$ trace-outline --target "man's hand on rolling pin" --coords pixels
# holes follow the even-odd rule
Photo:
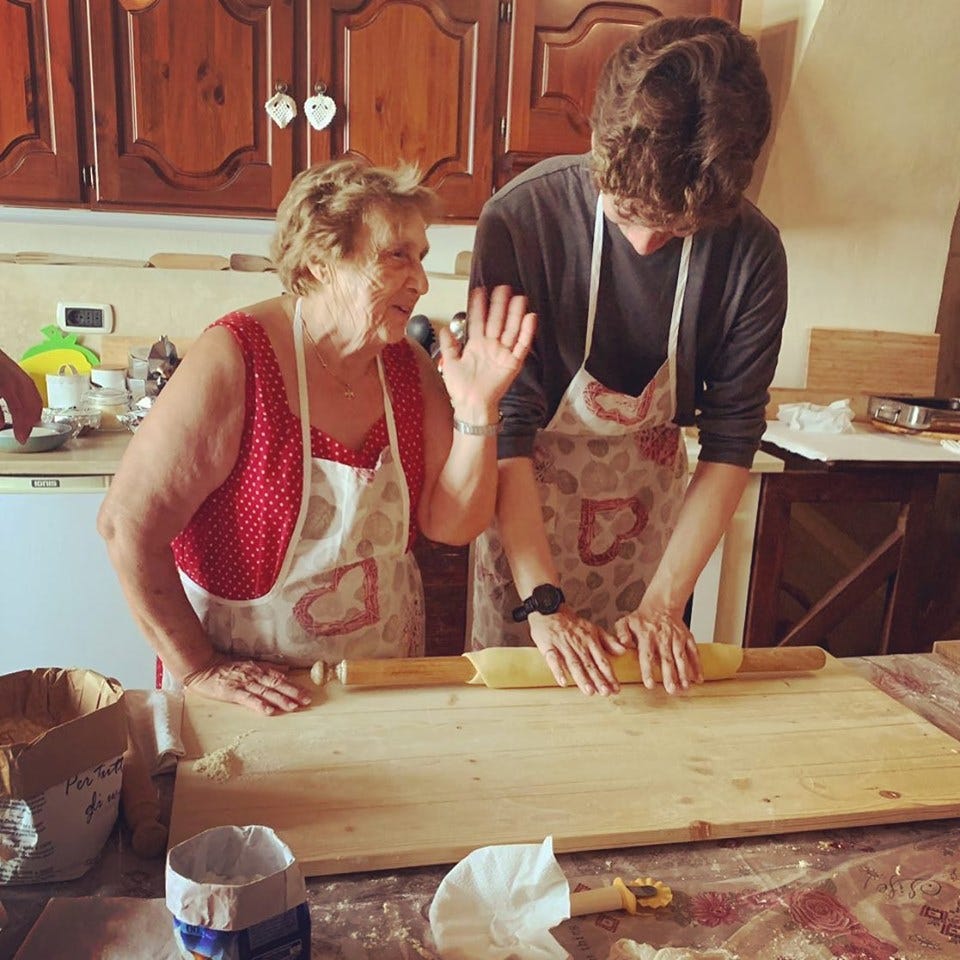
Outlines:
[[[532,638],[546,661],[559,686],[567,686],[567,677],[571,678],[583,693],[589,695],[596,693],[608,695],[619,691],[619,684],[606,654],[622,654],[627,648],[618,640],[587,620],[577,615],[566,603],[550,616],[532,612],[528,619]]]
[[[290,712],[310,704],[310,695],[286,678],[286,668],[281,665],[252,660],[234,660],[218,654],[207,666],[188,675],[183,681],[184,687],[209,698],[239,704],[269,715],[279,712]]]
[[[681,618],[661,610],[645,610],[642,604],[638,610],[618,620],[614,625],[614,635],[627,648],[636,647],[644,685],[649,689],[655,688],[654,665],[659,666],[664,688],[670,695],[688,689],[691,683],[701,683],[703,679],[696,642]]]

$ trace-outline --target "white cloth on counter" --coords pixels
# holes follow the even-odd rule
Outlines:
[[[855,423],[852,432],[841,434],[819,434],[793,430],[782,422],[769,421],[762,440],[809,459],[832,462],[839,461],[949,462],[954,458],[935,439],[888,433]]]
[[[445,958],[467,960],[565,960],[569,956],[548,931],[570,916],[570,891],[568,883],[553,854],[551,836],[542,843],[489,846],[475,850],[453,867],[440,883],[429,910],[430,927],[439,953]]]
[[[152,775],[174,770],[178,760],[185,752],[181,734],[183,703],[183,694],[175,691],[161,690],[125,690],[124,701],[130,723],[130,729],[147,770]]]
[[[940,441],[942,447],[952,453],[960,455],[960,440],[952,440],[944,439]]]
[[[833,434],[853,432],[852,422],[855,415],[848,399],[840,399],[825,406],[806,402],[779,404],[777,417],[778,421],[785,423],[793,430]]]
[[[614,943],[606,960],[738,960],[735,956],[723,948],[700,950],[696,950],[683,947],[673,947],[659,948],[646,944],[626,939],[621,939]]]

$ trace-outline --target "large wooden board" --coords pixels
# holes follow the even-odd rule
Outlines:
[[[858,394],[880,394],[899,393],[930,396],[935,393],[939,345],[939,335],[850,329],[811,328],[806,383],[807,390],[836,394],[833,399],[848,397],[852,391]]]
[[[309,876],[450,862],[483,845],[540,841],[550,833],[559,852],[960,816],[960,744],[830,658],[821,673],[761,680],[729,680],[703,685],[682,699],[630,685],[614,698],[586,698],[573,689],[506,690],[454,687],[362,691],[331,686],[304,712],[266,719],[240,707],[187,697],[184,734],[189,759],[242,738],[237,749],[243,771],[221,784],[197,774],[187,758],[178,768],[170,836],[173,844],[213,825],[263,823],[278,829]]]

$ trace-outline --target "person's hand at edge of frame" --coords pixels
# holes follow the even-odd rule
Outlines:
[[[15,437],[18,443],[23,444],[30,436],[32,429],[40,420],[43,407],[42,398],[30,375],[6,354],[0,351],[0,397],[4,400],[9,411]],[[5,426],[5,417],[0,406],[0,427]]]
[[[589,696],[598,693],[605,696],[619,692],[620,687],[608,656],[624,653],[627,648],[618,639],[574,612],[565,602],[555,613],[548,615],[530,613],[529,620],[532,639],[544,657],[559,686],[566,686],[571,679],[583,693]]]
[[[238,704],[268,715],[295,711],[310,704],[311,698],[308,693],[289,680],[286,666],[255,660],[234,659],[221,654],[215,654],[212,660],[204,667],[188,675],[183,681],[184,687],[208,698]]]

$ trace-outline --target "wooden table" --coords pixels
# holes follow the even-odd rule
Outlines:
[[[562,923],[555,935],[575,960],[605,958],[614,940],[624,936],[661,947],[670,945],[701,949],[723,947],[749,960],[776,960],[783,957],[828,960],[843,956],[887,960],[895,956],[918,960],[943,960],[955,954],[960,937],[960,885],[956,879],[956,851],[960,846],[960,821],[834,829],[769,838],[754,837],[557,855],[572,888],[608,883],[613,876],[657,878],[673,887],[674,903],[668,908],[631,917],[621,913],[595,915]],[[307,882],[314,957],[350,960],[437,960],[426,918],[428,907],[448,865],[320,878]],[[155,915],[164,892],[162,860],[144,861],[132,854],[124,834],[117,830],[94,869],[75,882],[0,889],[10,920],[0,935],[0,958],[11,958],[49,898],[97,897],[74,904],[73,921],[103,918],[103,897],[146,898]],[[960,737],[960,664],[934,654],[845,660],[847,666],[954,737]],[[174,958],[169,944],[143,943],[149,960]],[[57,942],[75,944],[83,940],[63,916]],[[170,802],[172,777],[158,778],[166,804]],[[140,960],[135,954],[125,953],[122,960]],[[655,806],[662,798],[652,794],[648,802]],[[74,953],[75,960],[88,960],[88,954]],[[136,927],[142,939],[149,925]],[[105,950],[102,958],[119,959]]]
[[[822,461],[800,456],[776,444],[764,442],[763,447],[785,460],[784,472],[762,475],[743,640],[744,646],[800,645],[823,644],[827,633],[883,585],[887,586],[882,625],[875,650],[876,654],[922,652],[929,649],[934,638],[923,636],[921,609],[921,577],[929,553],[931,513],[940,476],[960,473],[960,457],[943,451],[939,459],[910,459],[910,447],[905,447],[904,459],[872,460],[831,459]],[[837,504],[849,504],[853,510],[862,504],[893,503],[899,505],[895,528],[782,635],[778,630],[778,596],[784,580],[784,564],[793,506],[797,504]]]

